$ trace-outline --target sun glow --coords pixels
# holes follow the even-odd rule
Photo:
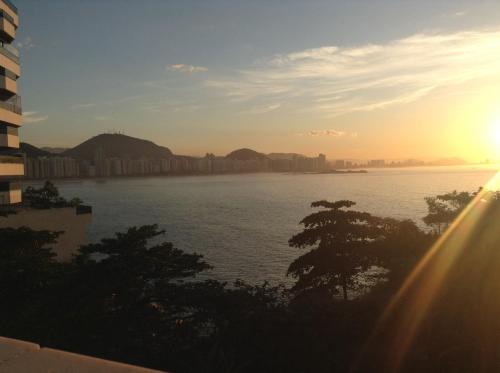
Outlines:
[[[500,117],[498,117],[494,122],[492,126],[492,139],[494,143],[494,144],[497,148],[497,152],[500,152]]]

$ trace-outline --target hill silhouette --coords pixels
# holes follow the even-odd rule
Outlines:
[[[265,154],[257,152],[251,149],[246,148],[240,149],[239,149],[232,152],[225,157],[231,159],[236,160],[265,160],[269,158],[265,155]]]
[[[102,149],[106,158],[115,157],[137,159],[144,157],[156,159],[169,158],[173,156],[172,152],[168,148],[157,145],[150,141],[136,138],[120,134],[100,134],[84,142],[77,146],[62,153],[62,155],[75,158],[81,160],[93,160],[97,150]]]
[[[20,145],[20,151],[28,157],[30,158],[45,157],[53,156],[54,154],[27,143],[21,142]]]

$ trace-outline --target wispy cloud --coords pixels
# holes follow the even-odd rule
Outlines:
[[[458,11],[451,14],[451,17],[455,18],[459,18],[463,17],[468,14],[468,11],[464,10],[460,10],[462,11]]]
[[[310,136],[324,136],[341,137],[345,135],[346,134],[344,131],[340,131],[332,129],[329,129],[325,130],[313,130],[308,132],[307,134]]]
[[[187,74],[204,72],[208,71],[208,68],[201,66],[197,66],[185,64],[175,64],[167,66],[167,70],[176,72],[189,73]]]
[[[38,111],[25,111],[23,114],[23,122],[26,123],[37,123],[45,121],[49,118],[47,115],[42,115],[37,112]]]
[[[19,49],[23,49],[23,50],[27,51],[35,47],[35,45],[31,37],[27,36],[29,37],[26,37],[20,41],[16,43],[16,47]]]
[[[281,107],[281,103],[273,103],[275,104],[264,105],[252,107],[251,109],[242,111],[241,114],[251,114],[255,115],[268,113],[276,110],[280,108]]]
[[[256,102],[268,101],[296,104],[290,105],[329,117],[359,111],[370,111],[415,101],[437,90],[484,77],[500,77],[500,28],[450,33],[419,34],[381,44],[371,44],[352,47],[327,46],[299,51],[284,55],[277,55],[260,61],[257,67],[239,71],[230,75],[204,81],[205,86],[220,90],[232,101],[241,102],[255,106]]]
[[[102,105],[116,105],[125,103],[129,103],[129,102],[138,100],[144,97],[142,96],[144,95],[133,95],[131,96],[127,96],[119,98],[101,102]]]

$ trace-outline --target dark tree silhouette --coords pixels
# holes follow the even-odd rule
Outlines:
[[[67,206],[75,207],[82,204],[82,201],[78,198],[74,198],[69,201],[64,198],[60,196],[59,191],[55,185],[51,181],[46,181],[43,187],[39,188],[35,188],[31,186],[27,187],[23,194],[23,199],[26,203],[35,208],[46,209],[54,207],[69,207]]]
[[[302,232],[292,237],[289,241],[289,246],[303,248],[313,246],[312,250],[293,261],[287,273],[298,280],[292,289],[296,292],[313,291],[325,291],[333,295],[341,289],[344,300],[348,300],[348,289],[358,284],[355,276],[366,270],[376,262],[369,247],[374,241],[382,237],[384,231],[381,219],[373,216],[369,213],[349,210],[356,202],[344,200],[331,202],[323,201],[312,202],[311,207],[321,207],[325,209],[314,213],[304,218],[301,222],[305,227]]]
[[[280,286],[252,285],[239,281],[230,286],[216,280],[202,281],[197,276],[210,267],[201,256],[183,252],[161,238],[163,232],[155,226],[134,227],[83,248],[71,263],[57,263],[50,248],[58,233],[32,231],[26,228],[0,230],[0,335],[37,342],[45,346],[176,372],[310,372],[321,373],[350,371],[391,299],[397,294],[401,284],[436,239],[436,235],[424,232],[413,222],[378,217],[351,209],[355,203],[350,201],[318,201],[311,205],[322,209],[303,219],[304,230],[290,239],[290,246],[310,249],[290,265],[288,274],[297,280],[292,292]],[[417,336],[408,358],[407,371],[480,370],[481,366],[497,367],[500,297],[495,297],[500,287],[498,222],[500,218],[500,199],[495,195],[481,200],[478,206],[482,212],[460,257],[455,260],[435,304],[422,324],[422,334]],[[434,198],[456,213],[466,205],[471,195],[456,192]],[[394,351],[377,338],[373,351],[368,351],[367,371],[378,372],[375,363],[384,352]],[[353,291],[362,286],[370,288],[367,294],[358,293],[355,301],[343,302],[332,301],[332,296],[343,295],[344,299],[353,298]],[[373,267],[387,269],[376,280],[377,287],[365,283]],[[49,199],[58,196],[46,188]]]
[[[0,335],[9,335],[24,328],[24,324],[21,322],[24,312],[28,312],[32,307],[33,299],[54,283],[62,266],[54,261],[55,254],[49,248],[55,242],[60,233],[44,231],[34,231],[25,227],[16,229],[10,228],[0,228],[0,297],[2,306],[0,306]]]
[[[453,192],[433,197],[427,197],[425,198],[428,208],[428,215],[423,218],[425,224],[433,228],[436,234],[441,234],[452,221],[458,216],[477,194],[478,193],[461,192],[453,191]]]

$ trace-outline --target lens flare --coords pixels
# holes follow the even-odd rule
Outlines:
[[[471,272],[478,273],[480,268],[488,268],[480,275],[491,280],[487,283],[480,283],[486,288],[490,288],[499,281],[500,263],[494,259],[499,256],[492,251],[480,258],[471,248],[475,249],[477,236],[495,242],[493,246],[497,250],[498,236],[498,222],[490,217],[499,217],[498,208],[493,215],[490,208],[493,203],[489,203],[500,189],[500,173],[497,173],[477,195],[437,241],[408,277],[399,291],[386,308],[358,362],[360,366],[364,365],[363,360],[368,360],[367,355],[384,341],[384,356],[379,356],[385,372],[399,372],[412,345],[428,315],[430,309],[442,294],[441,290],[446,284],[448,290],[451,278],[457,279],[454,266],[460,261],[461,270],[472,262]],[[486,308],[498,310],[500,299],[496,299],[498,294],[492,293],[486,302]],[[480,327],[476,331],[483,337],[491,331]],[[490,362],[491,356],[485,353],[484,361]],[[459,299],[456,313],[460,312]],[[483,350],[487,351],[488,347],[486,342]],[[493,330],[500,325],[493,324]],[[467,298],[466,293],[463,302]],[[494,364],[498,363],[495,358]],[[494,356],[499,352],[495,351]]]

